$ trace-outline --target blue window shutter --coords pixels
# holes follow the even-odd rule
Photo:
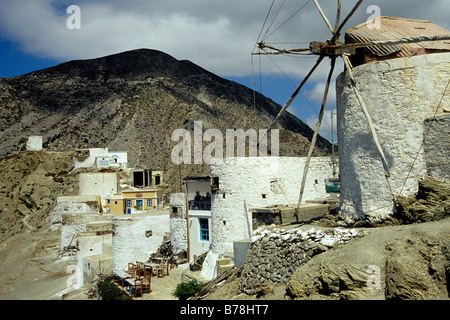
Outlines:
[[[200,218],[199,220],[200,228],[200,240],[203,241],[209,241],[209,228],[208,219],[204,218]]]

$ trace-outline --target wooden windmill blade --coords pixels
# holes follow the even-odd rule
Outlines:
[[[315,147],[316,141],[321,125],[326,105],[327,98],[330,85],[335,65],[336,59],[335,55],[331,59],[331,65],[326,84],[323,96],[321,107],[313,136],[308,153],[304,168],[299,196],[297,206],[297,211],[301,205],[303,197],[306,180],[309,168],[310,159],[311,159],[313,151]],[[342,1],[338,0],[336,20],[335,23],[335,28],[332,27],[322,10],[317,0],[313,0],[317,8],[330,30],[333,35],[333,39],[339,37],[339,33],[346,21],[351,17],[362,2],[362,0],[358,1],[358,2],[352,10],[347,16],[342,24],[338,28],[340,16],[341,2]],[[321,55],[322,58],[324,55]]]
[[[336,57],[331,57],[331,67],[328,76],[327,81],[324,92],[320,111],[318,119],[314,133],[311,141],[310,146],[305,164],[304,169],[299,197],[298,202],[297,208],[299,208],[301,204],[305,187],[307,174],[308,173],[310,160],[315,146],[319,130],[320,129],[324,113],[329,90],[330,84],[336,61]]]
[[[331,56],[331,65],[324,92],[319,116],[313,136],[310,145],[306,162],[305,163],[297,209],[301,204],[311,157],[315,146],[319,130],[320,129],[324,113],[332,76],[333,74],[337,55]],[[341,0],[338,0],[337,7],[337,11],[335,24],[335,28],[332,27],[329,21],[323,12],[317,0],[313,0],[318,10],[331,32],[333,37],[330,43],[334,44],[339,37],[340,31],[364,0],[359,0],[340,25],[339,24],[341,8]],[[330,56],[324,53],[318,53],[319,57],[315,64],[294,92],[269,127],[270,130],[276,124],[288,108],[299,92],[300,90],[323,60],[325,56]],[[258,42],[258,48],[265,51],[256,54],[305,54],[306,50],[311,52],[307,54],[317,54],[311,47],[307,48],[293,49],[280,49],[267,45],[263,42]],[[259,140],[262,141],[263,137]],[[264,50],[269,49],[270,51]]]
[[[340,35],[340,33],[343,28],[348,21],[353,15],[357,10],[361,4],[362,4],[363,0],[359,0],[355,5],[352,10],[351,10],[343,21],[337,29],[336,29],[332,38],[330,41],[330,43],[335,44],[338,39]],[[340,7],[338,3],[338,8]]]
[[[263,51],[256,54],[294,54],[298,55],[311,54],[319,55],[319,59],[282,109],[272,123],[270,129],[277,123],[292,101],[317,67],[327,55],[332,61],[329,75],[323,97],[321,108],[305,165],[297,209],[301,204],[310,160],[321,124],[332,73],[337,57],[341,57],[344,61],[345,68],[358,101],[368,124],[369,131],[372,137],[381,159],[385,173],[387,179],[389,176],[389,167],[374,126],[363,99],[358,89],[352,74],[352,66],[348,55],[356,54],[356,49],[363,48],[374,48],[378,47],[382,48],[399,45],[432,41],[450,40],[450,33],[444,34],[432,34],[407,37],[400,37],[396,39],[372,39],[368,41],[360,41],[355,43],[345,44],[338,40],[341,32],[345,25],[361,5],[364,0],[359,0],[340,24],[341,0],[338,0],[336,19],[334,27],[331,24],[321,8],[318,0],[313,0],[319,12],[332,34],[332,38],[325,42],[313,41],[308,48],[281,49],[268,45],[263,42],[258,43],[258,48]]]
[[[326,55],[320,55],[318,59],[307,75],[300,84],[295,90],[289,99],[280,111],[274,120],[269,127],[267,131],[273,128],[278,121],[285,112],[289,107],[292,102],[296,97],[304,85],[322,61]],[[304,52],[310,50],[310,48],[293,49],[289,50],[283,50],[272,47],[267,45],[262,42],[258,42],[258,47],[262,49],[267,48],[274,50],[273,54],[279,54],[283,53],[294,54],[304,54]],[[325,21],[328,22],[329,27],[332,33],[334,32],[332,27],[329,24],[328,20],[323,13],[317,0],[314,0],[319,12],[324,18]],[[337,14],[336,19],[336,26],[338,25],[340,17],[341,5],[341,0],[338,0]],[[265,138],[262,136],[259,141],[258,144]],[[334,61],[331,66],[334,70]],[[270,54],[270,52],[266,52],[266,54]],[[328,89],[325,90],[328,91]]]

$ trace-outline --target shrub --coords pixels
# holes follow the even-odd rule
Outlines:
[[[116,286],[112,281],[112,277],[107,277],[104,279],[99,281],[97,284],[99,295],[101,296],[102,300],[131,300],[131,297],[125,292]]]
[[[201,289],[204,285],[195,280],[190,280],[192,281],[180,283],[178,284],[176,289],[173,294],[174,296],[179,298],[179,300],[185,300],[190,297],[194,295]]]

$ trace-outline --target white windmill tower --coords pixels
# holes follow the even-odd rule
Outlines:
[[[352,64],[349,57],[355,54],[357,49],[364,48],[388,47],[405,44],[429,42],[435,42],[450,39],[450,33],[431,35],[424,35],[378,40],[370,40],[346,44],[339,41],[342,29],[348,21],[361,5],[364,0],[359,0],[340,24],[341,4],[341,0],[337,0],[337,11],[335,25],[333,27],[324,13],[317,0],[313,0],[320,14],[331,32],[331,39],[324,42],[315,41],[310,43],[309,48],[281,49],[268,45],[263,42],[258,42],[258,50],[252,54],[318,55],[318,59],[303,80],[298,86],[272,123],[268,129],[272,128],[289,107],[294,99],[325,57],[329,57],[331,62],[318,119],[311,142],[304,169],[297,208],[301,206],[310,161],[316,142],[319,130],[321,126],[330,85],[337,58],[342,58],[344,63],[346,76],[349,80],[349,84],[365,118],[370,136],[378,154],[378,160],[381,165],[387,186],[390,190],[390,166],[375,126],[371,116],[366,105],[365,100],[358,87],[354,77]],[[395,202],[395,196],[392,200]]]

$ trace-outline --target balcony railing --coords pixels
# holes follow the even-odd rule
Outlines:
[[[190,200],[188,201],[189,205],[189,210],[211,210],[211,201],[209,200]]]

